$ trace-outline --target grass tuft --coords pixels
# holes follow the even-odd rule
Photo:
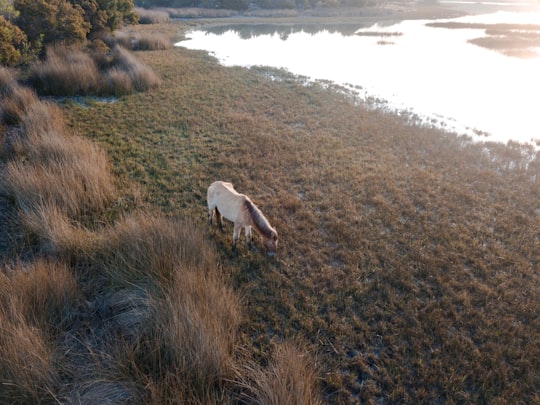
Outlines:
[[[64,263],[40,260],[29,264],[19,264],[0,272],[0,322],[2,329],[0,336],[0,382],[2,386],[0,390],[0,402],[17,404],[53,402],[60,383],[59,372],[55,363],[55,349],[52,337],[69,328],[74,321],[78,306],[82,300],[82,294],[69,268]]]
[[[27,113],[33,104],[37,103],[38,99],[34,91],[28,88],[20,86],[13,86],[6,95],[4,95],[0,101],[0,108],[1,118],[4,123],[8,125],[15,125],[20,123],[22,119]]]
[[[202,232],[195,227],[188,221],[174,220],[137,213],[128,216],[106,231],[96,259],[116,285],[129,285],[154,286],[161,288],[170,285],[173,281],[178,268],[199,268],[206,269],[216,267],[216,256],[208,246]]]
[[[36,62],[30,67],[29,80],[39,94],[59,96],[103,95],[126,95],[134,91],[144,91],[158,86],[161,81],[153,70],[141,62],[126,49],[120,50],[115,47],[111,57],[104,51],[105,43],[95,41],[93,51],[89,53],[77,48],[68,47],[57,45],[47,47],[47,58],[43,61]],[[148,50],[153,49],[163,50],[172,48],[170,43],[166,38],[156,35],[136,39],[121,36],[114,41],[121,41],[120,38],[124,38],[126,47]]]
[[[150,10],[142,8],[135,8],[135,11],[139,17],[139,24],[151,24],[168,23],[170,20],[169,13],[159,10]]]
[[[274,405],[287,404],[310,405],[322,404],[317,385],[317,373],[311,359],[295,344],[291,342],[284,342],[276,346],[269,364],[265,369],[256,365],[249,367],[246,373],[247,379],[244,384],[247,390],[245,394],[249,402],[264,405]]]
[[[120,46],[115,46],[113,49],[113,63],[128,74],[135,90],[140,91],[144,91],[153,88],[158,87],[160,83],[160,80],[156,73],[149,67],[141,62],[131,53],[126,49]]]
[[[45,61],[40,61],[33,64],[30,70],[30,80],[32,84],[40,94],[63,96],[70,96],[96,93],[98,89],[100,78],[99,72],[95,62],[90,55],[79,49],[56,45],[47,48]]]

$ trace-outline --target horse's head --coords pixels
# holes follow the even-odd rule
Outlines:
[[[272,230],[270,237],[267,237],[263,238],[263,243],[267,251],[268,256],[272,257],[275,256],[276,252],[277,252],[278,238],[277,232],[273,231]]]

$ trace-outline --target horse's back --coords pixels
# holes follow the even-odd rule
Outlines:
[[[231,183],[221,181],[213,182],[208,189],[208,206],[210,210],[217,207],[222,216],[230,221],[235,222],[238,220],[241,213],[244,201],[247,197],[237,192],[236,191]]]

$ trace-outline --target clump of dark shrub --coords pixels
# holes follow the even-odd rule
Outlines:
[[[136,51],[137,50],[145,51],[154,50],[164,50],[172,48],[172,44],[166,36],[157,34],[144,34],[146,35],[123,33],[119,33],[113,36],[108,36],[104,38],[105,43],[111,48],[115,47],[117,45],[127,49]]]

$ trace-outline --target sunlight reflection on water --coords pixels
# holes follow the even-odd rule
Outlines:
[[[385,99],[392,108],[407,110],[431,120],[436,119],[449,129],[468,134],[479,132],[491,134],[488,139],[505,142],[510,139],[525,142],[540,138],[540,121],[537,117],[540,94],[540,55],[526,58],[512,57],[472,44],[469,40],[486,36],[484,29],[472,28],[452,29],[426,26],[427,20],[408,20],[389,26],[375,26],[359,29],[356,35],[344,35],[337,32],[325,30],[312,34],[303,31],[280,34],[277,26],[275,33],[242,38],[236,30],[225,30],[218,35],[203,31],[193,31],[188,34],[189,40],[176,44],[187,48],[208,50],[225,65],[282,67],[293,73],[316,79],[328,80],[344,85],[361,86],[362,96]],[[497,13],[441,20],[436,22],[528,24],[540,24],[540,13],[497,12]]]

